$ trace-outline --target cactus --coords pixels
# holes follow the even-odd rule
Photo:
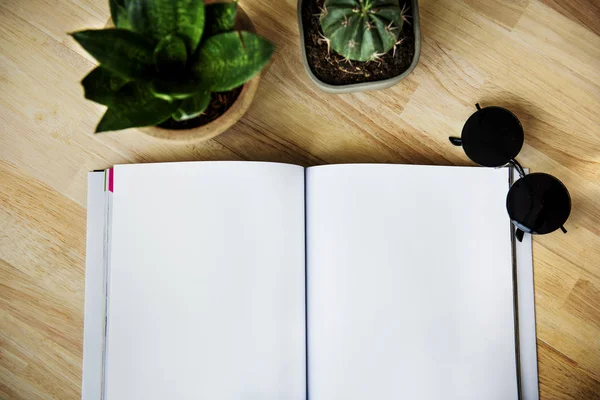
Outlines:
[[[407,21],[407,7],[400,9],[399,0],[326,0],[320,15],[320,21],[324,36],[324,40],[328,46],[348,60],[365,61],[371,61],[376,60],[403,42],[400,38],[403,23]]]

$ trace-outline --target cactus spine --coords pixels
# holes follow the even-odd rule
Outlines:
[[[399,0],[325,0],[325,5],[320,15],[320,23],[328,46],[348,60],[365,61],[376,60],[401,43],[400,36],[403,24],[407,19],[407,8],[399,8]]]

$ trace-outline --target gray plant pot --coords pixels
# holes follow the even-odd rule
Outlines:
[[[415,53],[412,61],[408,69],[404,72],[397,76],[384,80],[343,85],[334,85],[326,83],[316,77],[309,65],[307,59],[304,35],[304,30],[302,16],[302,5],[304,1],[315,1],[313,0],[298,0],[297,9],[298,20],[300,31],[300,40],[303,64],[306,71],[311,80],[322,90],[329,93],[338,94],[374,90],[386,89],[396,84],[413,71],[417,64],[420,56],[421,40],[420,22],[418,0],[412,0],[412,19],[411,23],[414,30],[415,42]]]

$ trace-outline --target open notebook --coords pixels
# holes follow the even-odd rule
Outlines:
[[[320,166],[309,168],[284,164],[252,162],[193,162],[123,165],[89,175],[83,390],[83,400],[155,400],[162,399],[259,400],[499,399],[538,399],[538,391],[531,244],[528,234],[522,244],[514,241],[505,203],[512,171],[507,168],[446,167],[370,164]]]

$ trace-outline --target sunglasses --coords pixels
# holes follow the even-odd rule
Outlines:
[[[450,142],[454,145],[462,147],[468,157],[474,162],[482,166],[499,168],[498,167],[511,166],[516,170],[520,178],[511,185],[507,198],[506,205],[509,216],[512,222],[516,227],[516,239],[522,241],[525,232],[532,234],[547,234],[561,229],[563,233],[567,232],[564,225],[570,215],[571,207],[571,200],[569,192],[563,183],[554,176],[544,173],[536,173],[526,174],[523,168],[515,158],[519,153],[524,143],[524,132],[520,121],[514,114],[505,108],[493,106],[481,108],[479,104],[476,104],[477,111],[468,119],[463,128],[461,137],[449,137]]]

